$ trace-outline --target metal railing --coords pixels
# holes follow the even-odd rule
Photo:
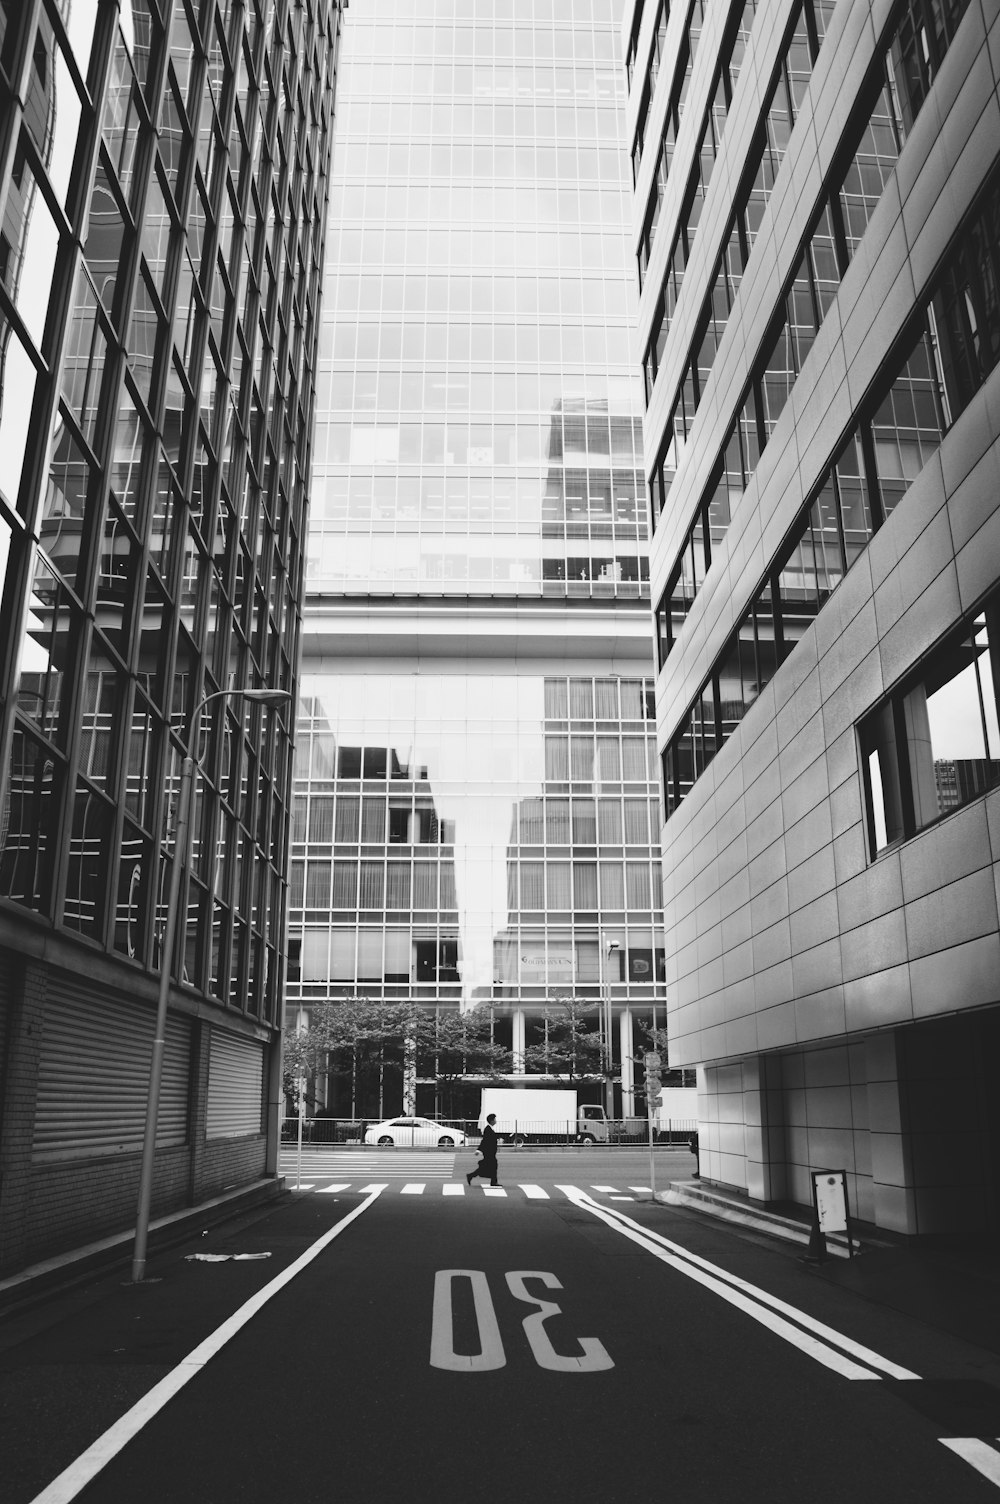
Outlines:
[[[537,1144],[552,1147],[577,1145],[585,1135],[604,1145],[639,1148],[648,1142],[648,1118],[628,1117],[607,1122],[587,1120],[577,1123],[513,1119],[499,1126],[500,1139],[507,1145]],[[346,1149],[365,1147],[365,1133],[382,1125],[369,1119],[344,1119],[320,1116],[302,1119],[302,1143],[306,1146],[338,1146]],[[433,1119],[433,1130],[402,1127],[384,1130],[376,1139],[393,1139],[397,1147],[440,1148],[439,1138],[447,1137],[450,1131],[462,1134],[470,1146],[479,1142],[480,1130],[477,1119]],[[688,1147],[697,1130],[697,1121],[693,1119],[668,1119],[657,1125],[654,1135],[655,1144]],[[281,1123],[281,1141],[285,1146],[299,1142],[299,1117],[287,1115]]]

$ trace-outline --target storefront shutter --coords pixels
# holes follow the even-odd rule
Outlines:
[[[0,950],[0,1113],[2,1113],[5,1084],[5,1074],[9,1032],[14,1009],[14,957],[8,951]]]
[[[153,1007],[106,997],[80,985],[71,978],[52,973],[50,978],[41,1045],[32,1158],[35,1162],[139,1151],[142,1146],[155,1018]],[[191,1036],[187,1019],[168,1016],[166,1032],[156,1139],[157,1147],[179,1146],[187,1142]]]
[[[206,1135],[210,1139],[259,1133],[262,1128],[263,1088],[263,1047],[260,1042],[212,1028],[211,1035]]]

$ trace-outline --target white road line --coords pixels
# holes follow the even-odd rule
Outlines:
[[[617,1192],[618,1187],[609,1185],[592,1185],[591,1189],[604,1193],[608,1193]]]
[[[388,1189],[387,1183],[372,1183],[360,1188],[360,1193],[378,1193]]]
[[[1000,1452],[978,1438],[940,1438],[942,1444],[964,1460],[989,1481],[1000,1487]]]
[[[484,1186],[483,1189],[483,1195],[493,1197],[506,1197],[507,1193],[505,1189],[501,1187]]]
[[[641,1193],[652,1193],[652,1186],[629,1186],[627,1189],[634,1192]]]
[[[306,1191],[314,1189],[314,1183],[298,1183],[292,1188],[296,1191]]]
[[[519,1187],[528,1199],[549,1199],[549,1193],[539,1186],[531,1184],[526,1184]]]
[[[400,1195],[420,1195],[424,1193],[425,1189],[425,1183],[410,1183],[401,1187]]]
[[[877,1380],[883,1374],[900,1379],[916,1379],[920,1376],[905,1369],[773,1296],[634,1222],[622,1212],[603,1207],[575,1188],[560,1186],[568,1198],[676,1270],[704,1286],[819,1362],[851,1379]]]
[[[318,1188],[317,1194],[331,1194],[345,1191],[350,1189],[350,1183],[340,1184],[336,1183]]]
[[[443,1184],[442,1191],[444,1196],[465,1196],[466,1187],[460,1184]]]
[[[370,1206],[384,1187],[371,1187],[372,1195],[349,1213],[311,1245],[291,1264],[253,1296],[204,1340],[32,1500],[30,1504],[70,1504],[89,1483],[188,1382],[199,1374],[212,1357],[253,1318],[263,1306],[310,1263],[339,1235]]]
[[[617,1194],[610,1197],[611,1201],[623,1201],[631,1203],[634,1203],[635,1198],[630,1195]]]

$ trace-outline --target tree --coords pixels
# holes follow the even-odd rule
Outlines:
[[[583,1003],[571,996],[564,996],[544,1009],[546,1039],[542,1042],[526,1047],[524,1054],[525,1068],[528,1072],[563,1076],[572,1082],[601,1080],[604,1074],[601,1035],[591,1024],[596,1005]]]
[[[285,1030],[286,1092],[303,1067],[312,1075],[323,1074],[351,1081],[352,1116],[382,1117],[387,1071],[391,1079],[402,1072],[407,1046],[418,1038],[423,1010],[410,1003],[392,1004],[357,997],[322,1003],[312,1009],[309,1032],[304,1036]]]
[[[468,1011],[442,1010],[436,1014],[427,1011],[422,1032],[418,1037],[419,1060],[422,1074],[434,1076],[445,1115],[454,1117],[456,1090],[469,1076],[490,1080],[500,1079],[512,1070],[511,1051],[492,1040],[491,1011],[489,1005],[480,1005]]]
[[[386,1096],[395,1095],[409,1065],[417,1066],[423,1075],[432,1075],[445,1096],[445,1111],[452,1116],[456,1086],[469,1074],[495,1080],[511,1069],[511,1053],[491,1040],[489,1006],[480,1007],[464,1014],[450,1010],[439,1012],[410,1003],[384,1003],[362,997],[321,1003],[313,1009],[308,1034],[285,1030],[285,1091],[293,1095],[297,1078],[303,1074],[313,1077],[322,1074],[351,1082],[352,1117],[383,1118]]]

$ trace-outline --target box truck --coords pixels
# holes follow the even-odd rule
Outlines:
[[[660,1093],[656,1116],[656,1133],[659,1138],[670,1141],[679,1141],[687,1139],[698,1130],[698,1092],[696,1087],[662,1087]]]
[[[553,1089],[483,1088],[479,1123],[481,1128],[490,1112],[497,1114],[496,1130],[501,1140],[514,1143],[547,1142],[608,1143],[609,1127],[604,1107],[591,1104],[578,1104],[576,1090]]]

